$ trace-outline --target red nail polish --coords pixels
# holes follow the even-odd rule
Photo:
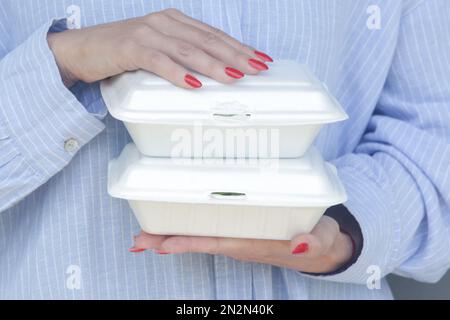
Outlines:
[[[256,55],[263,60],[269,62],[274,62],[274,61],[271,57],[264,53],[259,51],[254,51],[255,55]]]
[[[134,248],[130,248],[129,251],[129,252],[134,253],[138,253],[146,251],[146,249],[144,249],[133,247]]]
[[[250,66],[251,66],[256,69],[262,71],[268,70],[269,68],[266,64],[262,62],[255,59],[250,59],[249,62]]]
[[[185,82],[189,85],[194,88],[200,88],[202,87],[202,83],[196,78],[193,76],[188,74],[188,75],[185,76]]]
[[[246,75],[239,70],[230,67],[226,67],[225,70],[226,74],[231,77],[236,79],[240,79],[244,77]]]
[[[160,255],[166,255],[171,253],[168,252],[159,250],[155,250],[156,253]]]
[[[309,247],[308,243],[302,243],[298,245],[292,252],[292,254],[301,254],[307,252],[309,249]]]

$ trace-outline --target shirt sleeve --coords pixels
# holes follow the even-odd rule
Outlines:
[[[104,128],[104,124],[86,109],[76,98],[74,94],[63,85],[56,62],[47,42],[47,34],[57,20],[50,21],[40,27],[24,42],[10,49],[11,45],[7,30],[11,27],[8,23],[5,8],[0,8],[0,63],[0,213],[14,205],[51,178],[68,164],[80,148],[101,132]]]
[[[364,241],[362,252],[356,262],[340,274],[314,277],[324,280],[364,284],[373,279],[374,271],[382,277],[391,272],[425,282],[437,282],[450,267],[450,32],[450,3],[445,0],[428,0],[402,18],[397,49],[387,81],[363,139],[355,151],[334,161],[350,198],[345,205],[360,225]]]

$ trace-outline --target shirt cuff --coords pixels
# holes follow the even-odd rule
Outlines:
[[[352,255],[349,261],[338,269],[333,272],[327,273],[322,274],[324,275],[332,275],[341,273],[348,269],[352,265],[357,261],[362,251],[363,245],[363,238],[361,229],[359,225],[354,216],[350,213],[346,207],[342,205],[338,205],[330,208],[326,211],[325,215],[334,219],[338,223],[341,233],[346,234],[350,239],[352,243]]]
[[[0,94],[2,102],[3,123],[0,124],[3,128],[2,144],[11,147],[9,153],[22,159],[33,171],[40,182],[47,180],[66,166],[79,149],[86,144],[104,129],[104,124],[87,111],[70,90],[64,86],[54,56],[48,45],[47,35],[55,23],[50,21],[39,28],[23,43],[0,61]]]
[[[364,155],[349,155],[335,161],[339,176],[348,194],[348,200],[344,205],[359,224],[364,242],[360,255],[353,264],[345,266],[336,273],[315,275],[309,274],[302,274],[308,277],[323,280],[348,283],[365,284],[375,276],[382,277],[391,271],[390,263],[396,255],[399,232],[399,222],[395,213],[390,211],[394,209],[391,189],[390,185],[380,185],[377,181],[383,180],[388,181],[388,179],[380,179],[374,176],[373,172],[362,166],[359,157],[371,157]]]
[[[70,88],[70,90],[84,107],[90,113],[100,120],[103,120],[106,116],[108,112],[107,108],[100,91],[100,86],[99,82],[88,84],[84,82],[79,81]],[[49,33],[57,33],[62,32],[68,30],[67,19],[61,19],[59,20],[55,20],[49,30]]]

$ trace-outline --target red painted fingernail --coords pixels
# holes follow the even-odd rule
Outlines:
[[[146,249],[144,249],[133,247],[134,248],[130,248],[129,251],[129,252],[134,253],[138,253],[146,251]]]
[[[245,75],[244,73],[239,70],[230,67],[226,67],[225,70],[226,74],[231,77],[236,79],[240,79],[244,77]]]
[[[302,243],[298,245],[292,252],[292,254],[301,254],[307,252],[309,249],[309,247],[308,243]]]
[[[188,74],[188,75],[185,76],[185,82],[189,85],[194,88],[200,88],[202,87],[202,83],[196,78],[193,76]]]
[[[257,50],[253,52],[260,58],[265,61],[270,62],[274,62],[274,61],[271,57],[264,53],[260,51],[257,51]]]
[[[262,71],[268,70],[269,68],[266,64],[262,62],[255,59],[249,59],[249,65],[256,69]]]
[[[155,250],[156,253],[160,255],[166,255],[171,253],[168,252],[159,250]]]

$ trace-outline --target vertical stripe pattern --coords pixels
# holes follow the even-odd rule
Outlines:
[[[392,272],[426,281],[437,281],[450,265],[450,32],[450,4],[445,0],[282,0],[278,1],[260,0],[154,0],[1,0],[0,5],[0,298],[41,299],[379,299],[392,297],[384,279],[380,289],[371,290],[366,285],[371,267],[379,268],[382,276]],[[348,208],[360,223],[364,238],[363,252],[357,262],[342,274],[320,277],[306,276],[294,271],[266,265],[237,261],[226,257],[195,254],[158,256],[152,253],[131,256],[127,250],[139,228],[126,202],[108,197],[106,186],[108,161],[117,156],[130,139],[123,125],[108,115],[97,84],[79,84],[69,91],[62,85],[55,61],[46,41],[47,31],[58,28],[54,20],[66,18],[70,6],[79,8],[81,27],[134,17],[172,7],[223,30],[243,42],[268,53],[276,59],[292,59],[308,64],[344,106],[351,119],[325,128],[315,142],[327,159],[336,165],[349,194]],[[77,139],[80,149],[74,152],[65,151],[64,144],[68,139]]]

